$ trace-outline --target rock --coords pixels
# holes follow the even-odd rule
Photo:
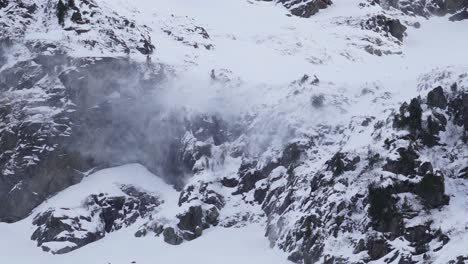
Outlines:
[[[112,232],[131,225],[139,219],[147,217],[157,207],[162,203],[158,198],[147,193],[132,186],[120,186],[121,190],[130,196],[109,196],[105,194],[94,194],[88,197],[83,206],[72,209],[66,208],[52,208],[35,216],[32,224],[37,227],[36,228],[30,239],[37,241],[38,246],[54,254],[64,254],[96,241],[102,238],[108,233]],[[139,230],[135,236],[143,236],[147,232]],[[47,246],[49,242],[55,244],[53,251]],[[63,243],[63,247],[60,247],[61,243]]]
[[[224,197],[218,193],[211,189],[212,186],[207,183],[201,183],[194,185],[188,185],[181,193],[179,199],[178,205],[181,206],[185,203],[188,203],[195,200],[199,200],[206,204],[213,205],[220,210],[224,207],[225,203]]]
[[[418,161],[419,155],[411,148],[399,148],[397,151],[400,157],[396,160],[387,160],[387,163],[381,168],[385,171],[388,171],[397,174],[401,174],[407,176],[416,174],[416,171],[419,166],[420,162]]]
[[[407,128],[410,132],[414,134],[421,130],[422,126],[422,110],[420,100],[417,98],[413,98],[409,105],[405,103],[401,106],[399,110],[399,114],[395,115],[394,121],[393,123],[394,127],[399,128]]]
[[[0,0],[0,9],[2,8],[6,8],[4,7],[8,6],[9,2],[9,0]]]
[[[357,254],[361,252],[366,250],[366,244],[364,239],[360,239],[356,245],[353,251],[353,254]]]
[[[437,107],[443,109],[445,109],[447,106],[447,100],[445,96],[444,92],[441,86],[438,86],[428,93],[427,98],[427,104],[432,107]]]
[[[289,167],[291,165],[297,165],[299,161],[300,163],[301,156],[305,154],[304,151],[305,153],[306,146],[301,145],[297,143],[292,143],[288,145],[287,145],[283,151],[281,159],[280,164],[285,167]]]
[[[379,187],[369,186],[368,190],[369,194],[368,197],[369,203],[369,207],[368,212],[370,217],[372,221],[373,226],[376,231],[385,232],[391,233],[392,237],[396,237],[402,233],[403,222],[402,221],[402,217],[397,208],[395,199],[393,196],[393,191],[389,188],[383,188]]]
[[[466,132],[468,132],[468,93],[465,93],[463,96],[463,121],[464,127]]]
[[[221,180],[221,184],[225,187],[232,188],[236,187],[239,183],[239,181],[237,179],[233,178],[224,178]]]
[[[418,175],[419,175],[423,176],[428,173],[433,173],[433,167],[431,163],[429,162],[424,162],[418,169]]]
[[[348,158],[346,153],[343,153],[337,152],[330,160],[326,162],[327,166],[327,170],[329,170],[333,172],[333,176],[338,176],[342,174],[347,171],[353,171],[356,169],[356,165],[360,162],[360,158],[361,157],[357,156],[352,159]]]
[[[407,27],[402,24],[399,19],[389,17],[380,13],[379,15],[374,16],[361,23],[361,27],[364,29],[372,30],[376,32],[380,32],[388,34],[394,37],[399,41],[403,41]]]
[[[170,227],[166,228],[165,228],[162,234],[163,234],[164,240],[167,243],[173,245],[178,245],[182,243],[183,241],[183,239],[175,232],[174,228]]]
[[[451,16],[449,19],[449,20],[453,22],[458,21],[460,21],[468,19],[468,10],[464,10],[460,12]]]
[[[437,171],[434,173],[426,173],[418,184],[415,193],[422,198],[423,204],[429,208],[436,208],[445,205],[449,204],[449,196],[445,195],[445,190],[444,177],[441,172]]]
[[[183,239],[190,241],[202,235],[203,230],[213,225],[217,225],[218,221],[219,213],[216,207],[212,207],[204,212],[201,206],[190,206],[188,211],[184,213],[177,216],[179,218],[179,222],[177,226],[182,232]]]
[[[260,180],[267,178],[273,169],[274,169],[280,165],[275,162],[269,162],[263,165],[259,169],[257,166],[257,161],[253,160],[243,159],[243,160],[238,173],[240,178],[238,188],[233,194],[239,194],[247,192],[255,188],[255,183]]]
[[[378,260],[392,251],[391,247],[383,237],[377,236],[376,237],[372,236],[367,238],[366,246],[368,254],[371,260]]]
[[[136,133],[144,133],[143,127],[148,127],[148,120],[134,118],[141,115],[140,109],[130,102],[142,97],[128,97],[130,101],[110,100],[113,94],[128,94],[128,89],[135,85],[143,89],[149,86],[141,77],[141,70],[137,64],[121,58],[71,58],[61,54],[54,55],[40,55],[26,61],[19,62],[15,65],[2,71],[0,75],[0,88],[8,83],[9,90],[0,90],[1,98],[8,98],[8,104],[0,103],[0,197],[3,201],[0,205],[0,221],[14,222],[24,217],[46,198],[81,180],[84,172],[96,167],[138,162],[155,171],[162,166],[158,166],[167,156],[157,153],[156,149],[163,149],[172,142],[144,142],[144,136],[135,138]],[[24,115],[23,109],[32,103],[43,112]],[[26,97],[16,96],[32,87],[41,91],[41,96],[33,94]],[[43,120],[27,123],[28,115],[42,116]],[[148,73],[149,80],[156,81],[157,77],[152,73]],[[120,111],[118,123],[114,122],[116,111]],[[170,125],[174,136],[177,136],[174,126]],[[124,156],[115,154],[121,151],[129,154]],[[133,151],[130,146],[138,146],[138,150]],[[147,155],[140,155],[145,152],[153,154]],[[65,71],[68,66],[74,68]],[[144,104],[140,100],[139,107]]]
[[[418,254],[422,254],[426,252],[428,247],[427,244],[433,240],[435,238],[430,229],[428,226],[419,225],[417,226],[410,227],[405,229],[404,237],[407,241],[411,242],[411,246],[415,247],[418,252],[416,253]]]
[[[328,6],[332,4],[332,0],[315,0],[311,1],[305,0],[275,0],[275,1],[284,5],[293,15],[308,18],[319,12],[320,9],[324,9],[328,7]],[[271,0],[263,0],[266,1],[273,1]]]
[[[460,178],[468,179],[468,166],[466,167],[465,168],[460,170],[458,176]]]
[[[324,106],[324,104],[325,98],[323,94],[319,94],[321,95],[314,95],[311,99],[311,103],[314,108],[320,108]]]

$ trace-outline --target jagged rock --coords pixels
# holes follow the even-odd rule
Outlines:
[[[365,21],[361,24],[362,28],[372,30],[379,33],[381,32],[390,35],[394,37],[400,41],[403,41],[407,27],[402,24],[398,19],[392,18],[385,15],[380,14],[375,16],[374,16]]]
[[[89,196],[86,200],[83,206],[83,210],[74,211],[68,208],[50,209],[35,216],[32,224],[37,226],[30,239],[37,241],[38,246],[42,247],[46,251],[56,254],[64,254],[96,241],[104,237],[106,233],[112,232],[133,224],[140,218],[145,218],[159,206],[161,202],[158,198],[134,187],[125,185],[120,187],[123,192],[129,196],[109,196],[102,193]],[[49,242],[57,244],[64,241],[63,246],[54,246],[53,250],[48,247]]]
[[[430,208],[436,208],[445,205],[449,203],[449,197],[445,193],[445,188],[444,177],[441,172],[438,171],[434,173],[426,173],[418,184],[416,189],[416,193],[422,198],[424,205]]]
[[[464,122],[463,120],[464,127],[466,132],[468,132],[468,93],[465,93],[463,96],[463,112]]]
[[[468,10],[464,10],[456,14],[451,16],[449,19],[451,21],[460,21],[468,19]]]
[[[400,107],[399,114],[395,115],[394,121],[393,123],[395,128],[409,128],[410,132],[414,133],[421,130],[422,114],[422,110],[420,101],[417,97],[411,100],[409,106],[406,102]]]
[[[416,174],[416,170],[419,166],[420,162],[418,161],[419,155],[411,148],[399,148],[397,151],[400,157],[396,160],[387,160],[387,163],[381,168],[385,171],[388,171],[397,174],[407,175],[405,176]]]
[[[391,233],[393,237],[395,237],[401,234],[403,229],[402,217],[396,206],[396,201],[393,195],[393,191],[389,188],[383,188],[379,187],[369,186],[368,190],[369,192],[368,198],[369,200],[369,206],[368,213],[371,218],[374,229],[381,232],[386,232]]]
[[[106,166],[134,162],[145,164],[154,171],[166,171],[171,164],[166,161],[167,155],[158,154],[162,148],[170,148],[175,143],[167,140],[157,142],[153,139],[149,143],[141,134],[148,130],[149,121],[143,117],[135,118],[147,112],[139,95],[130,93],[131,87],[138,86],[139,90],[153,86],[160,77],[157,70],[146,74],[142,66],[123,58],[83,58],[73,59],[62,54],[37,56],[27,61],[19,62],[10,69],[5,69],[0,75],[0,86],[9,88],[0,92],[7,101],[0,103],[0,169],[2,173],[0,177],[0,196],[4,201],[0,206],[0,220],[10,222],[19,220],[48,196],[80,181],[83,172],[97,166]],[[182,131],[177,136],[176,127],[183,131],[184,124],[173,119],[173,123],[167,125],[173,136],[182,138]],[[43,120],[28,121],[28,116],[42,116]],[[126,101],[113,98],[116,94],[128,96]],[[31,91],[31,95],[26,97],[17,96],[25,91]],[[44,91],[45,96],[32,92],[36,90]],[[35,113],[33,109],[43,109],[41,113]],[[119,122],[114,121],[118,111]],[[164,134],[164,128],[160,127],[159,132]],[[30,100],[34,101],[34,107],[30,106]],[[153,119],[153,124],[162,124]],[[147,113],[154,119],[155,114]],[[129,154],[123,156],[119,152]]]
[[[463,9],[464,8],[468,7],[468,3],[464,0],[378,0],[377,2],[381,4],[385,8],[391,7],[396,8],[402,11],[407,14],[412,15],[417,15],[426,17],[432,14],[442,16],[448,14],[452,14]]]
[[[174,228],[170,227],[166,228],[165,228],[162,234],[163,234],[164,240],[167,243],[173,245],[178,245],[182,243],[183,242],[183,238],[182,238],[176,233]]]
[[[418,226],[409,227],[405,229],[404,237],[407,241],[411,242],[411,244],[416,250],[416,254],[422,254],[426,252],[427,252],[427,244],[432,241],[435,237],[434,236],[431,232],[430,228],[427,226],[422,225],[418,225]]]
[[[280,163],[282,166],[287,167],[291,165],[297,165],[298,162],[300,162],[301,158],[305,156],[305,151],[307,147],[305,145],[297,143],[292,143],[288,145],[287,145],[283,151]]]
[[[391,252],[392,250],[391,246],[388,243],[383,237],[377,236],[371,236],[367,238],[366,244],[367,252],[371,260],[376,260],[381,258]]]
[[[238,173],[240,178],[238,188],[234,194],[239,194],[247,192],[255,188],[255,183],[262,179],[266,179],[273,169],[274,169],[280,165],[275,162],[270,162],[262,167],[258,168],[257,165],[257,161],[250,161],[244,159],[239,169]]]
[[[443,109],[445,109],[447,106],[447,100],[441,86],[435,88],[427,94],[427,104],[432,107],[437,107]]]
[[[0,9],[2,8],[6,8],[4,7],[8,6],[9,2],[8,0],[0,0]]]
[[[461,169],[458,175],[458,177],[468,179],[468,167],[463,168],[465,169]]]
[[[239,183],[239,181],[235,178],[224,178],[221,180],[221,184],[226,187],[231,188],[232,188],[236,187]]]
[[[225,203],[224,197],[215,191],[209,188],[212,187],[207,183],[201,183],[197,185],[189,185],[184,188],[180,195],[178,205],[181,206],[187,203],[198,200],[206,204],[213,205],[220,210],[224,207]]]
[[[328,161],[325,163],[328,165],[327,169],[331,171],[332,171],[334,176],[338,176],[347,171],[353,171],[356,169],[356,165],[360,162],[360,157],[358,156],[354,157],[351,161],[344,152],[342,153],[338,152]]]
[[[311,0],[313,1],[307,0],[275,0],[275,1],[284,5],[293,15],[302,17],[307,18],[312,16],[317,13],[320,9],[324,9],[328,7],[328,6],[332,4],[332,0]],[[274,1],[272,0],[263,0],[266,1]]]
[[[182,232],[183,239],[190,241],[202,235],[203,230],[207,228],[212,225],[218,225],[218,220],[219,214],[217,209],[213,206],[208,210],[204,211],[201,206],[190,206],[188,211],[184,213],[177,216],[179,218],[179,222],[177,226]]]

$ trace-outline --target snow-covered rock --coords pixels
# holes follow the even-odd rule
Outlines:
[[[468,98],[467,39],[461,32],[466,29],[466,1],[430,1],[304,0],[272,1],[104,0],[100,1],[0,0],[0,200],[0,221],[0,231],[0,262],[21,263],[145,263],[218,262],[273,263],[462,263],[466,260],[468,173]],[[264,243],[249,250],[251,235],[260,235]],[[245,238],[245,248],[234,243]],[[203,252],[203,258],[196,258],[195,251]]]

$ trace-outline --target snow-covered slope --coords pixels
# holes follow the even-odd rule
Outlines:
[[[46,0],[0,1],[0,199],[0,221],[15,223],[1,223],[0,262],[25,263],[158,263],[236,263],[468,263],[468,203],[468,70],[466,0],[431,1],[303,0],[258,1],[236,0],[86,0],[64,1],[67,10],[62,23],[57,16],[58,1]]]

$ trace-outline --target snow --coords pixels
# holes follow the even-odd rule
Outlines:
[[[287,16],[288,12],[283,6],[261,1],[225,0],[99,0],[99,5],[104,7],[104,12],[115,12],[150,28],[139,28],[151,37],[157,49],[151,61],[164,64],[176,73],[174,78],[167,81],[163,99],[170,107],[212,113],[220,113],[228,118],[249,114],[254,117],[248,125],[247,144],[252,153],[263,152],[264,157],[275,157],[275,151],[300,135],[317,135],[317,142],[322,148],[298,173],[298,177],[310,179],[332,153],[367,149],[379,152],[379,146],[370,146],[375,121],[384,120],[401,102],[422,94],[440,84],[446,87],[457,81],[459,74],[467,72],[468,52],[468,39],[460,33],[466,31],[468,20],[452,23],[445,17],[407,17],[397,13],[391,14],[411,23],[419,22],[422,28],[409,27],[402,45],[377,33],[360,29],[359,24],[362,19],[382,11],[377,5],[358,9],[359,0],[335,0],[333,5],[309,19]],[[132,184],[161,197],[164,201],[155,217],[169,220],[184,209],[177,206],[179,193],[139,164],[129,165],[104,170],[88,175],[80,184],[73,186],[51,198],[35,209],[31,216],[15,224],[0,224],[0,263],[30,264],[35,263],[154,263],[286,263],[286,256],[277,249],[270,249],[264,231],[261,207],[245,204],[251,197],[230,196],[231,190],[219,187],[218,191],[228,199],[226,207],[220,212],[221,224],[229,222],[230,218],[246,215],[253,219],[240,228],[209,228],[199,239],[176,246],[170,246],[157,237],[134,238],[137,225],[109,234],[103,239],[65,255],[53,256],[40,250],[30,239],[32,216],[51,207],[79,208],[82,201],[92,193],[107,193],[111,195],[125,195],[118,187],[123,184]],[[445,263],[455,255],[466,253],[468,218],[465,200],[467,187],[450,177],[446,181],[447,193],[453,194],[451,205],[440,211],[430,212],[434,225],[453,235],[450,248],[443,248],[434,263]],[[64,42],[70,45],[70,53],[75,56],[123,55],[109,50],[91,51],[77,44],[85,38],[66,33],[50,24],[47,32],[38,29],[43,25],[38,24],[29,31],[26,38]],[[213,170],[205,171],[188,180],[187,184],[196,184],[236,175],[241,160],[228,158],[222,165],[217,164]],[[270,191],[285,185],[284,167],[279,167],[265,180],[256,184],[270,184]],[[381,48],[394,54],[379,56],[368,54],[363,48],[370,43],[364,39],[377,39],[383,41]],[[38,114],[29,116],[31,120],[48,120],[59,110],[44,107],[26,109]],[[363,190],[349,188],[337,182],[334,190],[347,199]],[[317,86],[301,86],[299,80],[305,74],[321,79]],[[311,108],[311,97],[323,94],[325,102],[324,108]],[[345,255],[350,255],[349,242],[329,241]],[[40,98],[42,89],[16,92],[15,96],[20,99],[36,92]],[[367,129],[356,126],[368,116],[373,117]],[[197,26],[206,29],[209,39],[198,34]],[[392,184],[392,180],[385,173],[381,184]],[[417,225],[427,218],[421,217],[408,224]],[[367,179],[357,179],[359,186],[367,186]],[[297,186],[298,192],[308,196],[305,187]],[[146,60],[144,56],[132,55],[133,60]],[[288,216],[292,222],[301,216],[297,214]],[[351,125],[350,131],[339,131],[341,127]],[[100,39],[96,33],[91,32],[87,37]],[[344,142],[339,148],[330,142]],[[212,69],[217,80],[211,80]],[[184,41],[176,41],[177,37],[183,37]],[[122,37],[128,38],[130,34],[123,33]],[[334,193],[329,199],[338,199]]]
[[[177,246],[173,246],[166,243],[159,237],[149,236],[137,239],[134,234],[139,226],[135,225],[106,235],[103,239],[65,255],[54,255],[44,252],[39,248],[29,238],[33,231],[31,223],[33,217],[36,213],[48,208],[73,207],[90,194],[102,192],[114,195],[124,195],[118,186],[124,184],[129,184],[140,187],[159,195],[164,201],[163,207],[160,207],[162,213],[169,214],[172,209],[177,208],[178,193],[170,186],[166,184],[158,177],[152,174],[142,166],[138,164],[131,164],[114,168],[105,169],[89,175],[80,183],[70,187],[37,207],[31,216],[19,222],[12,224],[0,223],[0,263],[30,264],[34,263],[61,264],[66,262],[71,264],[96,263],[129,264],[133,261],[144,264],[155,263],[188,263],[186,262],[213,264],[223,263],[230,264],[245,263],[284,264],[288,263],[284,254],[276,250],[272,250],[263,235],[264,227],[260,224],[253,224],[240,228],[213,228],[206,231],[203,236],[193,241]],[[67,243],[50,242],[45,244],[52,249],[56,248],[63,248]]]

